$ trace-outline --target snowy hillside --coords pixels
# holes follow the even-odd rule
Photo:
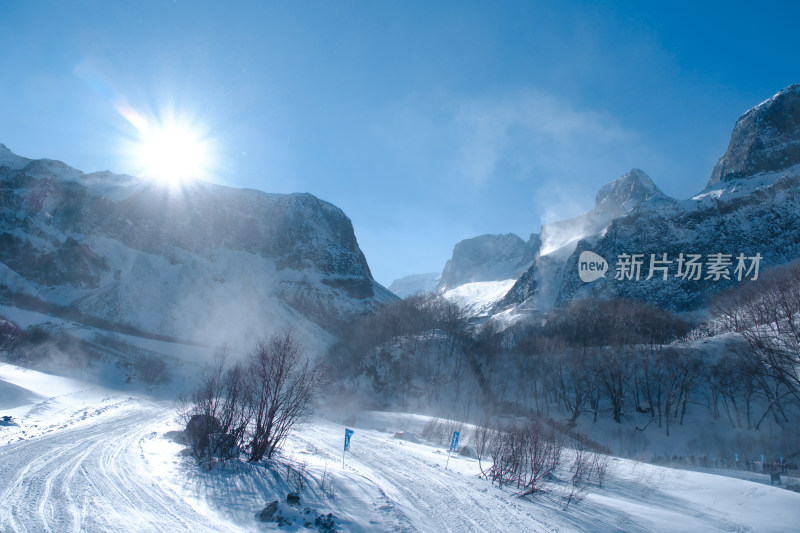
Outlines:
[[[546,491],[532,498],[518,498],[513,487],[499,487],[480,477],[477,459],[453,454],[448,461],[446,446],[420,439],[429,418],[395,413],[354,412],[349,422],[355,431],[342,466],[343,427],[339,417],[315,419],[291,438],[280,462],[306,472],[297,509],[285,503],[287,493],[297,488],[296,479],[285,469],[238,463],[203,471],[166,432],[178,429],[170,404],[155,402],[135,393],[107,389],[0,363],[0,414],[13,416],[12,422],[0,424],[0,495],[0,528],[4,531],[221,531],[316,530],[314,518],[331,513],[337,531],[488,531],[794,531],[800,516],[800,494],[770,486],[767,475],[752,474],[744,479],[660,467],[614,458],[602,488],[591,488],[583,500],[563,510],[564,471],[546,485]],[[257,517],[268,502],[276,500],[278,511],[295,523],[279,528],[275,522],[260,522]],[[470,445],[469,427],[463,427],[461,442]]]
[[[308,194],[279,195],[201,183],[186,184],[180,191],[133,177],[107,173],[85,174],[58,161],[24,159],[0,144],[0,296],[6,305],[37,311],[83,323],[206,344],[238,346],[243,338],[251,339],[291,325],[310,338],[323,340],[342,323],[372,310],[394,296],[374,281],[348,218],[339,209]]]
[[[459,285],[452,289],[443,291],[442,296],[446,299],[455,303],[469,316],[474,317],[479,317],[486,316],[492,309],[497,302],[503,298],[516,281],[513,279],[496,281],[484,281],[467,283]]]

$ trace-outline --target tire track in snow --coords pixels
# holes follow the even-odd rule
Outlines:
[[[60,430],[32,439],[0,446],[0,531],[38,532],[87,531],[191,531],[195,533],[226,530],[225,526],[199,514],[177,495],[159,487],[148,474],[140,444],[141,439],[150,432],[147,421],[165,416],[165,410],[152,407],[126,408],[124,413],[74,428]]]

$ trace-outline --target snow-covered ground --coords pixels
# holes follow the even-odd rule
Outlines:
[[[417,415],[359,412],[349,421],[355,432],[342,466],[343,424],[319,417],[299,430],[288,442],[281,460],[307,472],[297,518],[333,513],[340,531],[796,531],[800,518],[800,494],[769,486],[767,476],[752,475],[748,480],[614,459],[603,489],[592,489],[581,502],[564,511],[559,496],[562,484],[552,483],[548,492],[530,500],[517,497],[512,489],[500,488],[479,477],[478,460],[452,455],[447,468],[447,450],[415,439],[429,418]],[[183,452],[183,446],[163,435],[178,428],[171,404],[0,363],[0,415],[13,415],[12,425],[0,425],[0,531],[259,531],[277,529],[277,524],[259,522],[255,515],[271,500],[285,501],[286,493],[297,487],[284,466],[273,469],[234,462],[205,471]],[[301,522],[280,530],[305,530]],[[394,436],[404,430],[405,440]],[[305,506],[315,510],[304,515]]]

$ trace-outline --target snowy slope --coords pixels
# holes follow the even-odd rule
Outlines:
[[[800,516],[800,494],[767,485],[766,475],[745,480],[614,459],[604,487],[592,489],[581,502],[563,511],[559,495],[563,484],[555,480],[546,492],[533,499],[519,499],[510,488],[500,488],[479,477],[478,460],[454,455],[448,461],[446,451],[437,445],[394,438],[397,431],[420,434],[428,417],[391,413],[357,412],[351,446],[342,466],[343,424],[317,418],[294,435],[287,444],[282,461],[305,466],[308,480],[300,492],[302,505],[322,514],[333,513],[340,531],[794,531]],[[291,488],[282,466],[276,470],[240,463],[205,471],[182,453],[182,446],[163,436],[167,430],[178,429],[170,406],[140,396],[4,365],[0,366],[0,382],[25,390],[27,404],[13,407],[0,401],[0,414],[12,414],[20,425],[0,426],[0,529],[4,531],[264,531],[278,529],[275,523],[260,523],[255,517],[269,500],[283,500]],[[297,524],[280,529],[292,531],[308,530]],[[470,439],[465,428],[462,443]]]
[[[509,279],[498,281],[487,281],[466,283],[459,285],[452,289],[443,291],[442,294],[444,298],[457,304],[468,316],[475,317],[479,317],[486,316],[496,303],[504,297],[508,291],[515,283],[516,279]]]

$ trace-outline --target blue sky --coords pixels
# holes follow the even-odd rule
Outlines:
[[[137,130],[119,112],[121,104],[147,118],[172,113],[202,132],[214,156],[206,177],[218,183],[275,192],[310,192],[342,208],[353,221],[356,235],[377,280],[385,284],[406,274],[440,271],[457,241],[481,234],[514,232],[525,239],[545,221],[571,216],[590,208],[598,188],[634,167],[643,169],[666,194],[684,198],[703,188],[716,159],[724,150],[737,116],[800,78],[800,60],[796,39],[800,5],[795,2],[414,2],[410,1],[246,2],[52,2],[0,0],[0,141],[22,156],[56,158],[84,171],[108,170],[135,174],[139,168],[127,149]]]

